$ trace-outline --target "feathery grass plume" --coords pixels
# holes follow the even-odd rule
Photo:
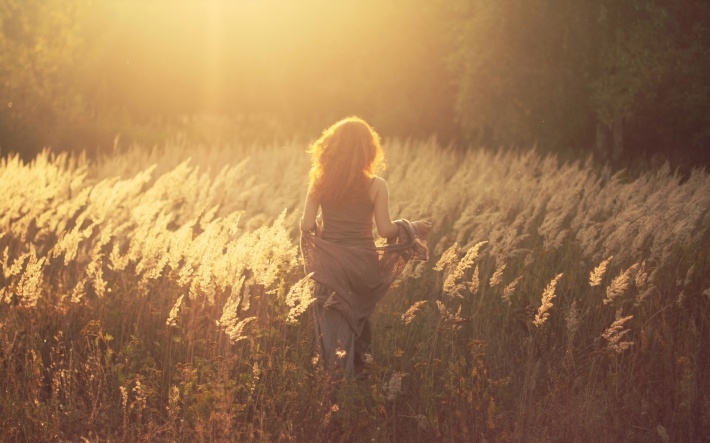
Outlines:
[[[79,281],[72,290],[70,297],[71,303],[80,303],[83,299],[86,294],[86,286],[88,283],[88,279],[89,278],[85,277]]]
[[[406,312],[402,314],[401,319],[404,324],[407,325],[411,323],[415,317],[420,308],[428,302],[424,300],[421,300],[416,302],[408,308]]]
[[[134,393],[134,400],[131,406],[136,413],[139,418],[147,406],[147,401],[149,394],[149,388],[145,388],[138,377],[135,382],[135,385],[131,391]]]
[[[451,272],[444,281],[443,286],[443,292],[451,297],[459,298],[461,299],[464,297],[461,293],[463,286],[457,283],[457,276],[455,272]]]
[[[677,297],[676,304],[679,306],[681,306],[686,297],[686,296],[683,290],[681,290]]]
[[[108,284],[103,277],[103,258],[101,254],[100,254],[87,265],[86,274],[94,289],[98,297],[101,298],[105,296]]]
[[[510,305],[512,296],[515,292],[519,283],[522,278],[522,274],[506,286],[501,297],[502,301]]]
[[[6,279],[9,278],[9,267],[10,269],[9,262],[9,248],[10,247],[6,246],[2,253],[2,261],[1,266],[2,264],[3,275]],[[2,236],[0,236],[0,239],[2,239]],[[17,260],[16,258],[15,261]]]
[[[606,288],[606,297],[603,301],[603,304],[611,304],[618,297],[622,295],[629,287],[631,280],[631,275],[637,270],[639,266],[638,264],[634,264],[618,276],[612,280],[611,284]]]
[[[545,323],[545,322],[549,316],[549,309],[553,307],[552,300],[555,296],[555,289],[557,284],[559,280],[563,275],[563,273],[560,273],[548,284],[543,294],[541,306],[540,306],[534,319],[533,324],[538,327]]]
[[[414,262],[412,273],[408,276],[411,278],[416,279],[420,279],[423,275],[423,273],[425,269],[426,262],[420,262],[416,261],[418,262]]]
[[[237,343],[239,341],[248,338],[242,334],[243,330],[246,325],[251,322],[257,319],[257,317],[253,316],[251,317],[247,317],[240,321],[235,325],[228,325],[225,330],[230,339],[233,343]]]
[[[643,260],[635,277],[635,284],[637,288],[641,289],[645,288],[648,281],[648,274],[646,271],[646,260]]]
[[[460,282],[466,272],[473,264],[478,255],[480,248],[488,242],[486,241],[481,241],[469,249],[453,271],[448,274],[443,285],[443,292],[452,297],[463,298],[461,291],[465,289],[467,285]]]
[[[457,241],[452,246],[447,249],[441,256],[432,270],[438,271],[442,271],[448,266],[455,263],[458,258],[458,255],[460,251]]]
[[[656,428],[657,433],[662,442],[663,443],[668,443],[670,442],[670,438],[666,430],[663,426],[659,424]]]
[[[652,285],[648,285],[644,291],[637,294],[634,304],[637,307],[647,299],[648,299],[655,290],[656,289],[655,285],[651,284]]]
[[[393,401],[401,394],[402,390],[402,379],[406,374],[400,371],[395,371],[391,377],[389,381],[384,387],[385,394],[385,398],[389,401]]]
[[[437,300],[436,303],[440,313],[440,320],[444,328],[452,329],[453,331],[457,331],[461,329],[461,324],[466,320],[461,317],[461,306],[459,306],[457,312],[452,314],[447,308],[441,301]]]
[[[477,292],[480,285],[479,271],[479,267],[480,266],[476,265],[471,280],[468,284],[468,289],[473,295]]]
[[[707,297],[710,297],[710,287],[708,288],[707,288],[701,293]]]
[[[238,263],[243,263],[254,275],[255,284],[262,286],[266,289],[270,289],[283,269],[290,269],[298,263],[298,249],[291,240],[289,230],[285,224],[286,209],[274,221],[271,226],[262,226],[250,233],[242,235],[237,241],[236,245],[229,252],[231,259]]]
[[[179,296],[172,308],[166,321],[166,326],[177,326],[177,320],[179,315],[179,311],[183,300],[184,294]]]
[[[603,277],[606,272],[608,265],[612,259],[613,255],[608,258],[600,263],[590,274],[590,278],[589,282],[592,287],[600,285]]]
[[[580,310],[576,306],[576,300],[573,300],[572,304],[571,304],[565,319],[568,335],[570,339],[575,335],[578,329],[579,325],[579,316]]]
[[[109,262],[108,266],[110,270],[117,271],[123,271],[127,267],[130,262],[130,257],[127,255],[121,254],[120,250],[120,246],[119,242],[114,242],[112,246],[111,252],[109,254]]]
[[[241,295],[244,284],[245,277],[243,275],[235,284],[232,288],[231,292],[224,305],[221,317],[217,323],[221,326],[234,329],[239,319],[238,311],[241,301]]]
[[[169,423],[174,424],[178,419],[181,410],[180,405],[180,390],[176,385],[172,385],[169,390],[167,410],[168,414]]]
[[[30,254],[24,272],[21,276],[17,285],[16,293],[23,305],[29,307],[34,307],[37,303],[41,294],[43,279],[43,271],[47,257],[42,257],[38,258],[36,252],[34,245],[31,245]]]
[[[3,254],[3,274],[6,279],[8,279],[13,276],[20,275],[24,268],[25,262],[30,258],[30,252],[24,253],[15,259],[11,265],[8,264],[9,258],[9,252],[8,254],[9,247],[6,247]]]
[[[685,279],[683,283],[684,286],[688,286],[691,283],[695,268],[695,264],[692,264],[688,271],[687,271]]]
[[[503,273],[507,266],[508,265],[504,262],[497,268],[489,280],[489,285],[490,287],[494,287],[502,283],[502,279]]]
[[[128,399],[128,390],[123,386],[118,386],[121,394],[121,401],[123,416],[123,428],[128,429],[129,420]]]
[[[51,253],[51,257],[58,257],[64,254],[64,265],[67,266],[77,258],[78,251],[80,243],[91,236],[96,224],[93,223],[85,229],[79,229],[78,225],[70,231],[62,235],[54,247]]]
[[[623,329],[626,322],[632,319],[634,315],[630,315],[625,317],[621,317],[621,308],[616,313],[616,319],[602,335],[602,336],[608,343],[606,348],[619,354],[620,353],[631,347],[635,343],[628,341],[622,341],[622,339],[631,329]]]
[[[286,296],[285,302],[290,308],[287,318],[287,322],[292,324],[296,323],[298,318],[315,300],[313,296],[314,283],[312,279],[313,272],[311,272],[293,285]]]
[[[262,370],[260,366],[258,361],[254,361],[252,365],[252,377],[249,384],[250,385],[249,389],[251,394],[253,394],[256,387],[260,379],[262,374]]]

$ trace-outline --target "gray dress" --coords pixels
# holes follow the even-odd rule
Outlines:
[[[373,236],[373,203],[365,195],[348,203],[321,204],[323,223],[322,232],[302,232],[301,247],[306,273],[312,272],[316,283],[314,295],[317,301],[313,305],[320,358],[328,370],[339,375],[359,375],[371,349],[371,339],[369,318],[377,303],[385,294],[392,283],[402,271],[409,260],[427,260],[428,252],[425,241],[419,237],[411,223],[405,220],[395,221],[399,229],[399,236],[388,240],[388,245],[375,247]]]

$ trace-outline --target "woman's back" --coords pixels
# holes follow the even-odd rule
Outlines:
[[[330,242],[351,246],[374,246],[373,227],[373,203],[366,192],[351,201],[321,202],[323,225],[322,238]]]

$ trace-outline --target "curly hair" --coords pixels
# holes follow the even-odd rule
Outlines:
[[[373,176],[385,168],[384,154],[380,144],[380,137],[369,124],[359,117],[348,117],[337,122],[325,130],[320,138],[311,145],[307,152],[311,154],[312,164],[309,175],[309,194],[320,202],[327,202],[339,200],[347,201],[357,197],[367,192],[367,185]]]

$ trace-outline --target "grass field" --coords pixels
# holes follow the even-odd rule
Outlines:
[[[46,151],[27,165],[12,156],[0,162],[0,390],[0,441],[392,441],[590,441],[700,441],[710,433],[710,177],[704,170],[681,176],[666,167],[637,174],[611,171],[584,160],[568,164],[536,153],[474,150],[462,153],[440,148],[435,141],[385,142],[392,218],[429,219],[435,224],[429,242],[431,261],[408,267],[373,315],[374,353],[367,381],[348,381],[340,390],[337,408],[325,401],[327,389],[316,357],[306,292],[290,289],[305,276],[299,254],[297,225],[307,184],[308,158],[302,143],[279,146],[197,146],[178,140],[153,149],[136,146],[95,161]]]

